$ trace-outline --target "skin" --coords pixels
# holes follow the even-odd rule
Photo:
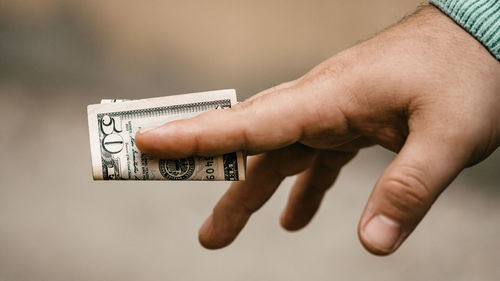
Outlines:
[[[463,169],[481,161],[491,154],[500,144],[500,63],[474,38],[433,6],[426,6],[411,16],[369,40],[342,52],[325,61],[300,78],[264,91],[230,109],[207,112],[189,120],[180,120],[138,132],[135,141],[140,150],[155,157],[180,158],[193,155],[210,156],[242,150],[252,154],[247,167],[247,181],[234,183],[217,204],[199,232],[200,243],[206,248],[215,249],[227,246],[235,239],[253,213],[267,201],[285,177],[299,174],[281,218],[281,225],[288,230],[298,230],[307,225],[318,209],[326,191],[332,186],[342,167],[350,161],[361,148],[378,144],[398,154],[381,176],[373,189],[359,223],[358,234],[363,246],[372,253],[384,256],[395,251],[417,226],[439,195]]]

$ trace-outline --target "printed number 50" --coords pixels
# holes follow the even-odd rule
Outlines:
[[[108,153],[114,154],[119,153],[123,148],[124,143],[123,139],[120,134],[116,134],[122,132],[121,127],[121,120],[113,118],[106,114],[102,119],[100,123],[101,131],[105,136],[102,141],[102,146]],[[121,128],[119,129],[117,128],[117,124]]]

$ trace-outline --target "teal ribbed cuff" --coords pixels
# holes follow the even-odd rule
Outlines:
[[[500,0],[430,0],[430,3],[436,6],[453,19],[476,38],[500,61]]]

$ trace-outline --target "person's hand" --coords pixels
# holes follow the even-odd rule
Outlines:
[[[163,158],[180,158],[193,155],[208,156],[243,150],[256,155],[249,160],[246,181],[234,183],[214,208],[212,214],[200,229],[199,238],[202,245],[211,249],[221,248],[231,243],[244,226],[252,213],[259,209],[270,197],[285,177],[300,174],[291,192],[288,204],[281,217],[281,225],[287,230],[297,230],[307,225],[317,210],[326,191],[334,182],[341,168],[354,157],[359,149],[376,143],[399,154],[382,175],[375,186],[360,220],[358,232],[362,244],[372,253],[382,255],[394,252],[420,222],[438,196],[463,169],[484,159],[500,145],[500,63],[475,39],[434,7],[429,6],[379,35],[339,54],[324,62],[299,79],[271,88],[230,109],[207,112],[191,119],[173,122],[136,134],[136,144],[144,153]]]

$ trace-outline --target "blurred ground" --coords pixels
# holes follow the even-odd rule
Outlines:
[[[291,234],[279,229],[278,218],[293,180],[287,180],[266,206],[254,216],[236,242],[227,249],[213,252],[202,249],[197,243],[197,229],[228,185],[224,183],[104,183],[91,181],[86,115],[86,105],[105,97],[141,98],[224,88],[237,88],[240,100],[273,85],[296,78],[324,59],[372,35],[413,10],[421,1],[399,0],[363,1],[359,0],[303,1],[158,1],[74,0],[0,1],[0,117],[2,121],[0,171],[0,280],[259,280],[498,280],[500,249],[500,152],[496,152],[486,161],[464,172],[441,197],[418,229],[397,253],[387,258],[375,257],[365,252],[356,237],[357,221],[370,191],[378,176],[393,158],[393,154],[377,147],[368,149],[344,169],[342,176],[327,196],[320,212],[311,225],[301,232]]]

